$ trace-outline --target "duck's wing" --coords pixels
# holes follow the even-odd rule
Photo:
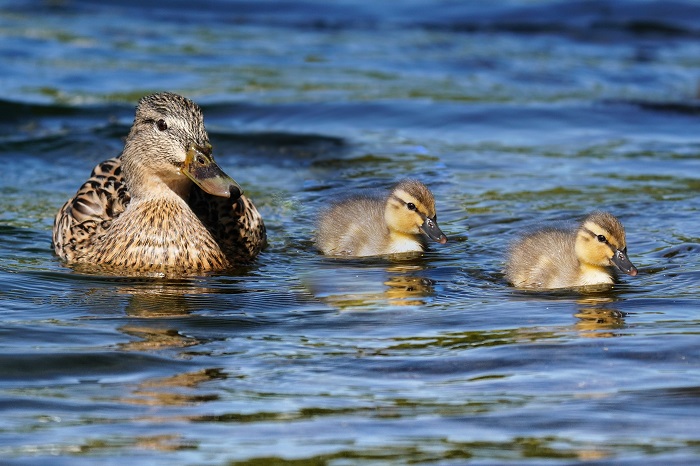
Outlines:
[[[194,186],[190,194],[189,205],[211,233],[232,265],[250,262],[256,257],[267,244],[266,229],[261,216],[252,201],[244,196],[233,202],[228,198],[213,196]]]
[[[112,158],[97,165],[88,180],[83,184],[74,197],[69,200],[59,211],[54,221],[52,244],[57,255],[63,259],[70,262],[80,260],[82,256],[89,255],[94,240],[104,235],[111,225],[113,220],[124,211],[130,200],[130,195],[124,182],[121,170],[121,160],[117,158]]]

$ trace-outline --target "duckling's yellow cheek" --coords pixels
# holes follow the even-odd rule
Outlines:
[[[612,259],[614,255],[613,253],[612,253],[608,250],[601,252],[600,256],[600,262],[608,264],[612,264]]]

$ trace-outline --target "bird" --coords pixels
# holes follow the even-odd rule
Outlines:
[[[426,249],[426,238],[444,245],[448,239],[438,226],[433,194],[423,183],[412,179],[404,179],[397,183],[387,196],[355,195],[339,201],[335,201],[319,215],[316,238],[316,246],[324,255],[357,257],[422,252]]]
[[[571,288],[591,285],[612,284],[617,279],[616,270],[635,277],[638,272],[628,257],[625,232],[623,225],[615,216],[607,212],[596,211],[591,213],[574,229],[546,228],[527,234],[511,245],[506,258],[505,277],[515,287],[529,289],[546,289]]]
[[[188,98],[168,91],[143,96],[138,102],[133,123],[120,156],[106,160],[95,167],[89,178],[59,210],[53,223],[52,246],[59,258],[69,264],[85,264],[116,271],[176,274],[223,270],[234,265],[251,262],[267,244],[264,221],[251,200],[244,196],[242,188],[215,163],[200,107]]]

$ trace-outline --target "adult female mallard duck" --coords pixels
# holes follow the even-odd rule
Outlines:
[[[511,246],[507,259],[505,270],[506,279],[516,287],[547,289],[564,288],[613,283],[615,278],[615,269],[633,276],[637,275],[637,270],[628,257],[624,227],[616,217],[606,212],[593,212],[574,230],[548,228],[528,234]]]
[[[421,182],[414,180],[403,180],[396,185],[388,196],[383,197],[357,196],[335,203],[320,215],[316,240],[317,247],[326,255],[349,256],[369,256],[424,251],[427,238],[442,244],[448,240],[438,226],[434,198],[430,190]]]
[[[74,197],[65,203],[55,218],[53,232],[53,248],[60,258],[71,264],[92,264],[119,271],[184,273],[221,270],[235,264],[250,262],[266,244],[266,230],[261,217],[252,202],[243,195],[240,186],[220,169],[212,157],[212,150],[199,106],[188,99],[173,93],[159,93],[144,97],[139,101],[134,120],[121,156],[100,163]]]

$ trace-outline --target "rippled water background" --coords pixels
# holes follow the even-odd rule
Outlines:
[[[124,1],[0,1],[0,408],[0,454],[3,464],[169,464],[537,464],[691,464],[700,461],[700,267],[700,100],[700,4],[694,2],[598,1],[284,1],[123,2]],[[201,103],[217,160],[248,191],[266,220],[271,245],[253,266],[230,273],[179,280],[117,278],[80,274],[60,264],[49,248],[53,215],[99,161],[119,153],[139,96],[158,90],[177,91]],[[320,257],[311,244],[314,217],[329,197],[343,192],[383,187],[406,175],[422,179],[436,194],[440,224],[451,240],[415,260],[331,260]],[[543,222],[574,221],[594,208],[613,211],[627,227],[629,254],[641,272],[608,291],[524,293],[507,286],[501,273],[503,249],[516,235]]]

